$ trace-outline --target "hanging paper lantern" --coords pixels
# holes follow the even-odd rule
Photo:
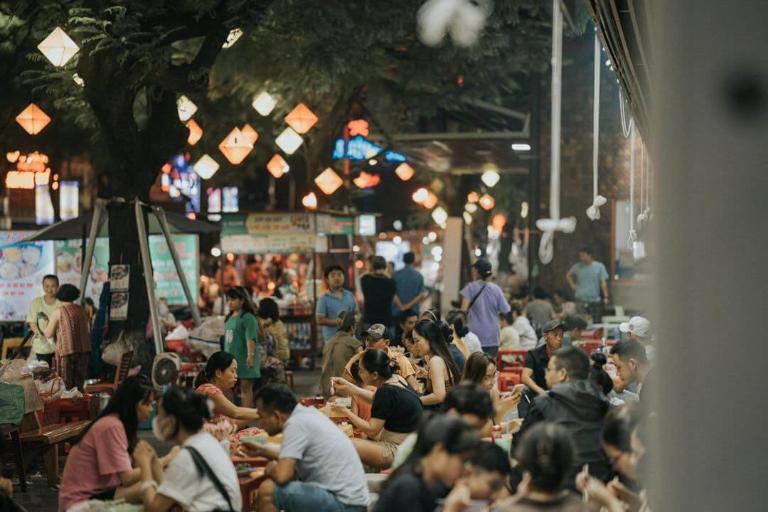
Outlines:
[[[439,225],[444,225],[448,218],[448,214],[445,209],[441,207],[438,207],[433,210],[431,215],[434,221]]]
[[[492,188],[500,181],[500,176],[498,172],[494,169],[487,169],[481,176],[481,181],[488,187]]]
[[[496,213],[491,220],[491,225],[496,232],[501,232],[506,224],[507,222],[507,216],[501,213]]]
[[[288,126],[275,140],[276,145],[286,153],[286,154],[291,155],[300,147],[303,142],[303,140],[299,134]]]
[[[281,155],[275,154],[266,165],[267,169],[270,173],[270,174],[276,178],[280,178],[284,175],[289,172],[290,168],[289,164],[285,160]]]
[[[203,134],[203,129],[199,125],[194,119],[191,119],[185,124],[189,131],[188,139],[187,140],[188,144],[194,146],[201,138]]]
[[[367,121],[362,119],[356,119],[358,120],[353,120],[348,123],[348,128],[349,136],[352,137],[360,135],[360,136],[367,137],[369,134],[369,125]]]
[[[253,145],[255,144],[259,137],[258,133],[250,124],[246,123],[241,130],[242,135]]]
[[[218,147],[230,163],[237,165],[241,163],[253,149],[253,145],[242,133],[239,128],[235,127],[222,141]]]
[[[488,194],[484,194],[479,200],[479,203],[482,208],[486,210],[492,210],[495,204],[495,200],[492,196]]]
[[[314,192],[310,192],[302,198],[302,205],[309,209],[316,209],[318,205],[318,200],[316,195]]]
[[[433,193],[430,191],[427,196],[426,200],[421,205],[427,209],[431,209],[435,207],[439,201],[437,196]]]
[[[196,174],[197,174],[203,179],[210,179],[216,172],[220,167],[218,163],[211,157],[207,154],[205,154],[194,164],[193,168]]]
[[[265,117],[269,115],[273,110],[277,103],[276,99],[266,92],[262,92],[254,98],[252,103],[252,107],[261,115]]]
[[[418,188],[412,196],[413,201],[419,204],[424,204],[422,203],[428,199],[429,192],[426,188]]]
[[[300,103],[285,117],[285,122],[299,134],[306,134],[318,121],[317,117],[305,104]]]
[[[343,185],[343,180],[332,168],[328,167],[321,174],[316,177],[314,181],[321,191],[327,195],[333,194],[337,189]]]
[[[396,168],[395,173],[401,180],[406,181],[410,180],[414,175],[415,171],[412,166],[407,163],[402,163]]]
[[[480,195],[476,192],[473,191],[468,194],[467,199],[469,203],[477,203],[480,199]]]
[[[223,49],[227,49],[234,45],[240,38],[243,34],[243,31],[239,28],[235,28],[230,31],[225,42],[222,46]]]
[[[183,122],[187,121],[194,115],[197,110],[197,106],[188,98],[183,94],[177,101],[177,108],[179,119]]]
[[[16,118],[17,123],[26,131],[31,135],[35,135],[41,132],[50,122],[51,118],[35,104],[31,102]]]
[[[353,182],[358,188],[363,189],[371,188],[375,187],[380,184],[381,179],[380,175],[376,174],[370,174],[363,171],[358,177],[353,180]]]
[[[79,46],[59,27],[57,27],[37,46],[41,53],[56,67],[63,67],[79,50]]]

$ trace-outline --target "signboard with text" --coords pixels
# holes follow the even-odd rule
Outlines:
[[[54,273],[54,257],[53,244],[49,242],[18,242],[32,233],[24,231],[7,232],[0,232],[0,321],[24,321],[30,304],[34,298],[42,293],[41,283],[44,275]]]

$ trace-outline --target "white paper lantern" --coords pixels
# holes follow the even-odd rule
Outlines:
[[[179,118],[182,122],[186,122],[194,115],[197,110],[197,106],[190,99],[183,95],[177,100],[177,107]]]
[[[303,141],[302,137],[295,131],[288,126],[275,140],[276,145],[287,154],[291,155],[302,145]]]
[[[234,45],[240,38],[243,34],[243,31],[239,28],[235,28],[230,31],[227,38],[226,42],[222,46],[223,49],[227,49]]]
[[[252,103],[252,107],[261,115],[266,117],[272,112],[275,107],[277,103],[276,99],[266,92],[262,92],[254,99]]]
[[[448,214],[444,208],[439,206],[433,210],[431,215],[433,219],[437,224],[442,226],[447,220]]]
[[[193,166],[195,173],[199,175],[203,179],[209,179],[216,173],[220,166],[214,159],[207,154],[204,154]]]
[[[484,172],[481,176],[481,181],[488,187],[492,188],[499,182],[500,178],[499,174],[496,170],[490,169]]]
[[[59,27],[57,27],[37,46],[41,53],[56,67],[63,67],[79,50],[79,46]]]

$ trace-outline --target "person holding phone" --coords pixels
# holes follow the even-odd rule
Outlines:
[[[59,286],[59,281],[56,275],[51,274],[43,277],[42,283],[43,295],[34,298],[30,305],[26,320],[30,330],[34,333],[32,341],[32,352],[36,355],[37,359],[48,363],[49,367],[52,367],[55,353],[55,343],[53,339],[45,337],[43,333],[48,321],[61,304],[56,296]]]
[[[521,400],[522,394],[522,387],[516,386],[511,393],[505,394],[500,393],[498,386],[498,371],[494,359],[483,352],[477,352],[470,355],[466,363],[463,375],[463,381],[469,381],[478,384],[484,389],[488,391],[492,399],[496,413],[496,419],[499,423],[504,420],[508,413],[516,409]]]

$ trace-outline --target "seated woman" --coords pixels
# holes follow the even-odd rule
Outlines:
[[[272,298],[264,298],[259,303],[257,313],[260,331],[259,342],[261,378],[259,382],[260,386],[272,383],[286,383],[285,364],[289,356],[288,338],[284,326],[279,318],[279,309],[277,303]]]
[[[421,398],[422,405],[426,407],[435,407],[442,403],[451,387],[460,381],[461,373],[448,348],[446,340],[444,339],[440,323],[433,321],[422,320],[416,324],[412,334],[414,341],[412,348],[412,354],[418,357],[423,357],[427,362],[427,371],[426,392]]]
[[[215,438],[203,430],[203,422],[210,417],[207,401],[203,396],[182,388],[170,388],[158,402],[158,415],[153,421],[153,433],[160,442],[171,441],[181,449],[165,471],[158,474],[152,471],[156,458],[154,452],[144,446],[137,447],[134,457],[140,470],[143,503],[145,512],[165,512],[177,506],[192,512],[205,512],[213,510],[241,510],[242,502],[237,474],[229,456]]]
[[[372,440],[352,439],[363,464],[379,469],[387,468],[391,465],[398,447],[408,434],[416,430],[422,413],[422,406],[418,395],[407,384],[403,379],[394,373],[394,364],[385,351],[370,349],[365,351],[360,361],[359,375],[363,383],[376,388],[372,403],[370,421],[364,420],[345,407],[334,405],[333,410],[347,417],[354,426],[362,431]],[[335,378],[334,385],[342,394],[356,394],[352,388],[364,391],[345,379]]]
[[[459,348],[466,359],[472,354],[476,352],[483,352],[479,338],[473,333],[469,329],[466,324],[466,317],[465,313],[459,310],[452,310],[446,317],[446,323],[451,327],[452,343]]]
[[[493,358],[483,352],[475,352],[469,358],[465,366],[463,377],[463,381],[470,381],[478,384],[489,392],[493,401],[494,406],[496,413],[496,421],[499,422],[503,421],[507,414],[518,406],[521,400],[522,387],[515,387],[512,393],[506,396],[502,396],[498,389],[497,369],[496,364]]]
[[[66,461],[59,492],[59,510],[63,511],[78,503],[94,499],[115,499],[122,498],[131,503],[138,503],[141,499],[141,484],[139,480],[139,470],[132,467],[131,453],[140,446],[147,450],[153,450],[146,442],[137,440],[138,425],[150,417],[154,400],[154,390],[136,377],[130,377],[123,381],[99,416],[74,443]],[[155,459],[151,469],[157,475],[162,465],[171,459],[172,455],[165,459]]]
[[[204,371],[200,373],[196,382],[196,392],[212,400],[214,405],[214,413],[212,417],[206,420],[204,430],[212,435],[219,441],[226,441],[231,434],[244,427],[249,423],[259,418],[257,409],[236,406],[224,394],[234,389],[237,379],[237,362],[233,355],[227,352],[220,351],[213,354],[208,360]]]

